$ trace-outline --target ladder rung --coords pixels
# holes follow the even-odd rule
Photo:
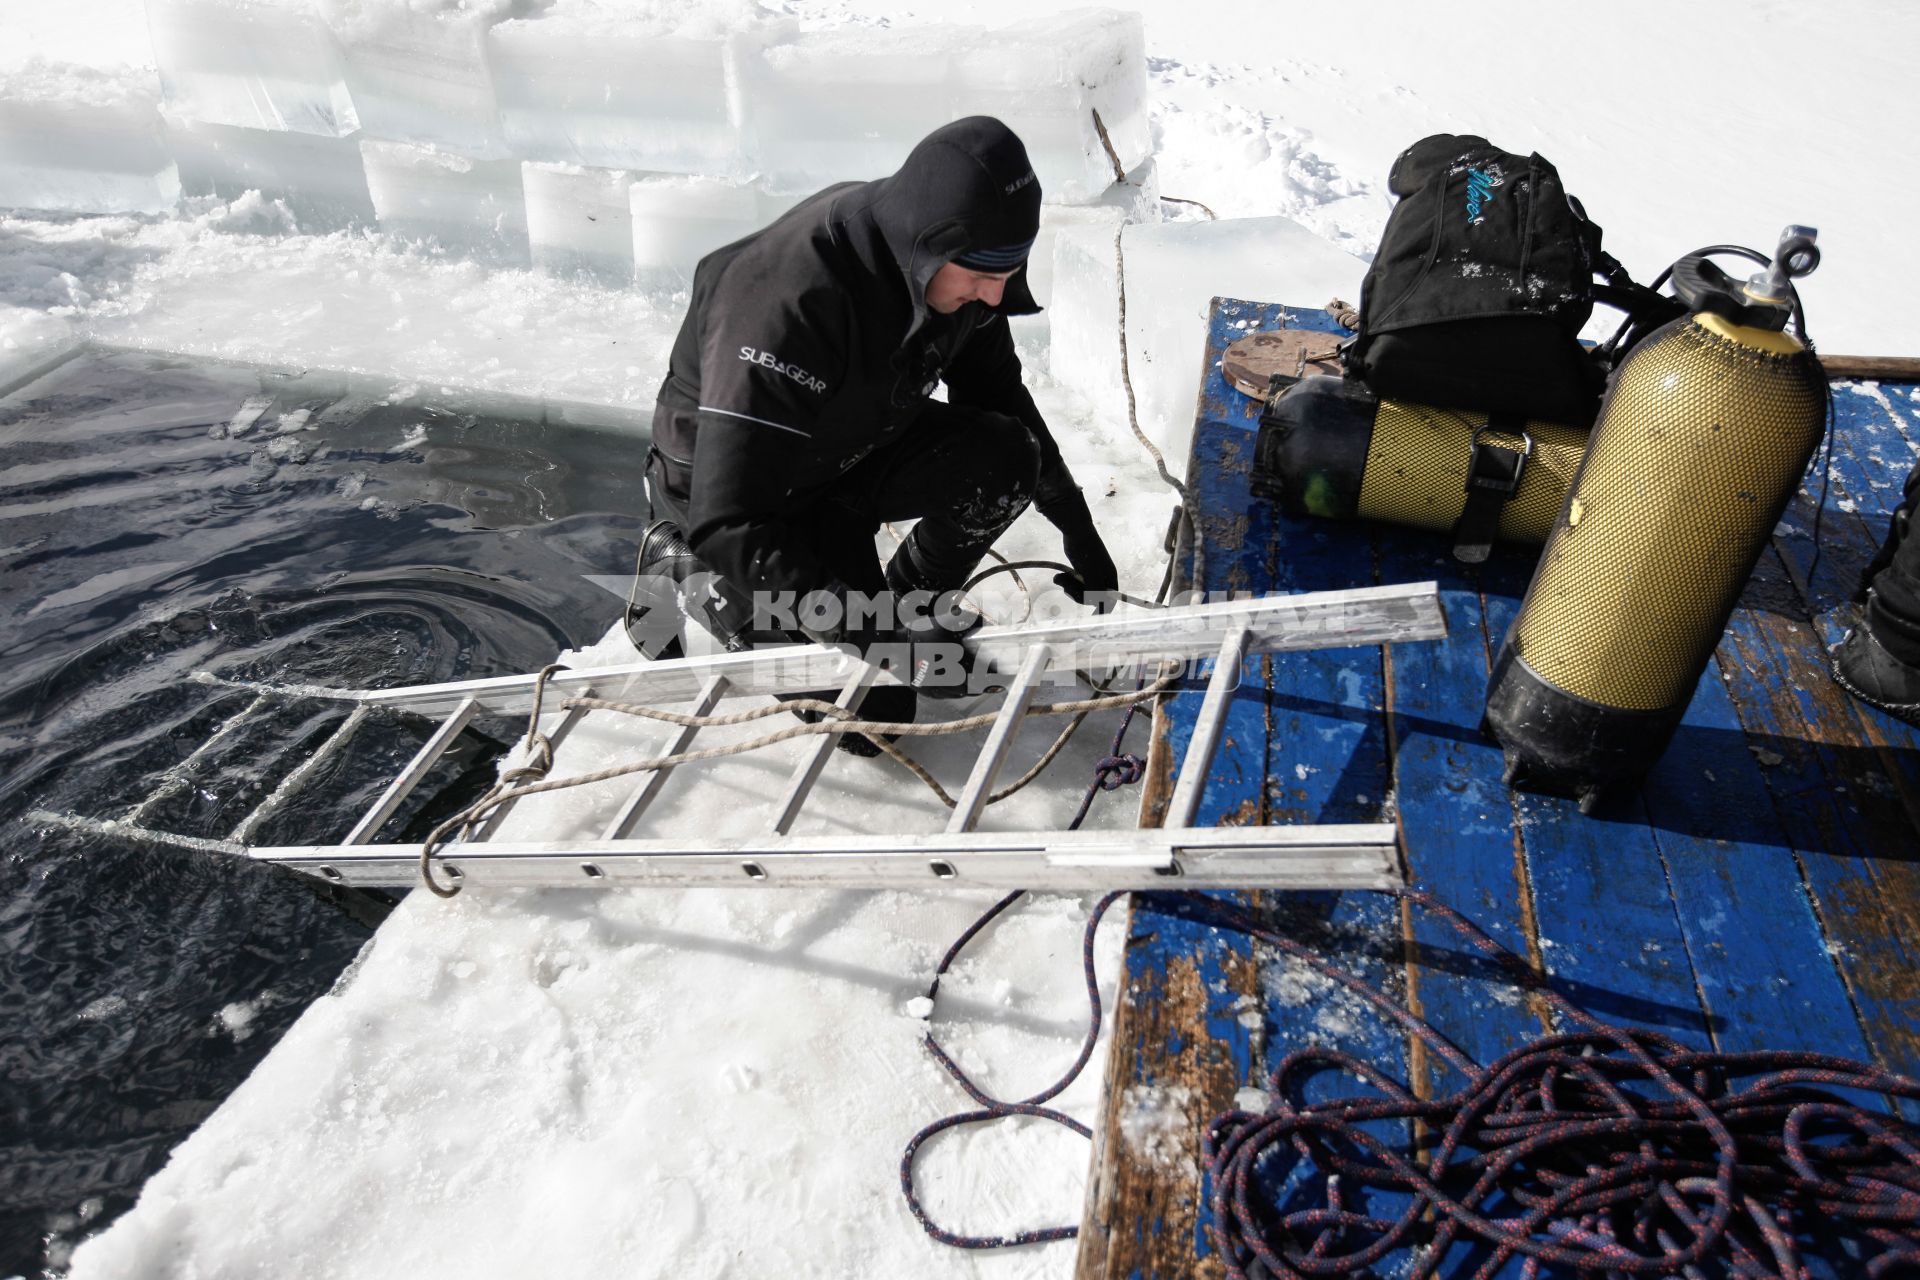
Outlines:
[[[400,774],[396,776],[373,806],[355,825],[341,843],[348,845],[366,844],[419,784],[481,708],[477,699],[468,698],[461,702],[442,721]]]
[[[258,694],[240,711],[225,721],[183,760],[167,770],[159,785],[126,815],[125,821],[138,825],[155,805],[177,793],[189,784],[192,770],[216,745],[256,712],[275,701],[269,694]]]
[[[1028,653],[1008,692],[998,716],[990,728],[974,767],[955,806],[946,829],[949,834],[973,831],[984,809],[990,790],[1011,749],[1026,714],[1038,682],[1046,671],[1050,657],[1050,648],[1045,644],[1036,644]]]
[[[1169,805],[1164,825],[1170,828],[1192,827],[1210,767],[1223,732],[1233,690],[1238,684],[1251,639],[1250,629],[1239,628],[1230,632],[1222,642],[1179,772],[1175,790]]]
[[[588,713],[586,708],[574,707],[567,709],[552,733],[546,736],[551,747],[556,752]],[[494,808],[484,820],[471,839],[483,841],[491,838],[516,802],[515,798],[510,798]],[[577,691],[573,696],[584,697],[593,696],[591,686]]]
[[[600,837],[604,840],[617,840],[625,837],[659,793],[672,769],[650,770],[607,825]],[[728,689],[728,682],[723,676],[710,676],[703,685],[688,714],[700,716],[710,715]],[[674,755],[687,751],[698,732],[698,726],[679,726],[661,754]]]
[[[776,808],[768,829],[772,835],[785,835],[791,828],[835,746],[837,735],[822,734],[809,744],[804,757],[793,773]],[[861,662],[836,698],[836,705],[857,712],[878,672],[873,666]]]
[[[261,823],[275,812],[329,759],[341,749],[370,714],[372,709],[368,704],[356,707],[311,756],[284,777],[258,806],[241,821],[227,838],[232,842],[244,844]]]

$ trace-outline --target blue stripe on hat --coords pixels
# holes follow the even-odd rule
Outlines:
[[[999,248],[983,249],[970,248],[957,256],[954,261],[965,268],[996,272],[1010,270],[1024,263],[1029,255],[1034,241],[1030,240],[1020,245]]]

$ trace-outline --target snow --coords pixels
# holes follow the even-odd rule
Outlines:
[[[1332,16],[1246,0],[1143,0],[1139,26],[1053,0],[984,0],[902,9],[895,0],[564,0],[550,7],[510,0],[0,0],[0,243],[0,388],[83,336],[166,351],[354,372],[407,400],[461,391],[527,398],[555,421],[643,422],[660,383],[693,258],[832,177],[883,173],[929,125],[990,104],[1031,134],[1049,201],[1034,283],[1053,306],[1017,330],[1030,381],[1133,592],[1152,591],[1171,499],[1127,430],[1119,375],[1114,237],[1125,227],[1129,352],[1144,425],[1179,465],[1211,293],[1315,305],[1354,293],[1388,210],[1384,174],[1398,151],[1430,131],[1475,132],[1550,157],[1640,279],[1697,245],[1730,240],[1766,247],[1788,221],[1822,226],[1826,261],[1803,289],[1813,332],[1828,350],[1893,355],[1920,348],[1920,317],[1900,292],[1920,267],[1906,223],[1920,180],[1887,146],[1920,97],[1902,61],[1920,35],[1920,11],[1884,0],[1621,3],[1605,13],[1496,0],[1436,15],[1419,0],[1367,0]],[[938,954],[987,901],[970,895],[742,892],[522,893],[409,899],[333,995],[312,1006],[249,1082],[177,1151],[135,1208],[74,1254],[73,1277],[805,1274],[1067,1276],[1071,1245],[975,1255],[930,1244],[904,1210],[893,1171],[917,1127],[967,1102],[919,1046],[928,1027],[1003,1097],[1033,1092],[1071,1061],[1084,1022],[1077,955],[1088,902],[1052,897],[1025,904],[977,941],[929,1008],[923,992]],[[1087,1147],[1065,1131],[1024,1123],[944,1135],[922,1153],[922,1187],[935,1216],[954,1229],[991,1233],[1078,1217]],[[932,829],[945,811],[890,767],[835,755],[809,830]],[[792,751],[730,761],[664,790],[658,822],[728,832],[756,822]],[[82,108],[67,148],[78,172],[129,179],[111,214],[18,211],[52,189],[18,158]],[[1050,779],[989,812],[988,826],[1058,825],[1112,732],[1089,724]],[[1281,967],[1268,998],[1316,1007],[1316,1038],[1339,1042],[1354,1024],[1345,996],[1307,969]],[[1187,1100],[1145,1092],[1118,1100],[1129,1146],[1149,1159],[1189,1116]],[[614,801],[608,786],[517,809],[508,830],[585,831]],[[186,195],[170,213],[161,169],[100,158],[141,132],[163,89],[164,147]],[[635,749],[632,726],[593,718],[566,745],[561,769],[590,769]],[[1058,555],[1057,537],[1029,516],[1002,543],[1012,557]],[[1119,189],[1084,126],[1096,105],[1131,179]],[[952,788],[965,773],[963,744],[914,747]],[[227,428],[285,449],[300,441],[256,414]],[[1061,1105],[1092,1118],[1099,1059]],[[1095,801],[1095,824],[1130,824],[1125,794]],[[1748,68],[1766,66],[1780,92],[1756,106]],[[1012,768],[1036,759],[1050,730],[1030,726]],[[1017,617],[1023,604],[1001,578],[989,610]],[[253,1011],[230,1006],[218,1033],[244,1036]],[[557,276],[475,260],[527,254]],[[1120,926],[1099,947],[1110,993]],[[1675,77],[1672,50],[1713,50]],[[611,287],[629,261],[647,287]]]

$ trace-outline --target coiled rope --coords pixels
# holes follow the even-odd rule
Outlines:
[[[1850,1090],[1920,1101],[1920,1081],[1846,1058],[1805,1052],[1712,1052],[1691,1049],[1665,1034],[1610,1025],[1580,1009],[1465,917],[1426,893],[1403,889],[1394,894],[1438,919],[1552,1008],[1568,1031],[1536,1040],[1483,1067],[1424,1020],[1359,978],[1230,904],[1208,902],[1215,917],[1313,967],[1404,1027],[1464,1081],[1446,1096],[1423,1100],[1373,1066],[1336,1050],[1310,1046],[1287,1055],[1271,1073],[1272,1108],[1264,1114],[1229,1111],[1208,1126],[1214,1241],[1232,1277],[1347,1276],[1399,1250],[1414,1247],[1413,1280],[1435,1275],[1455,1244],[1473,1244],[1478,1277],[1491,1277],[1518,1255],[1527,1278],[1548,1263],[1588,1275],[1805,1276],[1797,1235],[1839,1236],[1866,1255],[1861,1275],[1877,1277],[1920,1265],[1920,1129],[1895,1115],[1868,1110],[1832,1091]],[[1324,1205],[1287,1211],[1263,1202],[1257,1188],[1285,1175],[1284,1162],[1312,1172]],[[1411,1121],[1431,1134],[1425,1155],[1382,1142],[1365,1124]],[[1304,1100],[1307,1080],[1329,1073],[1348,1076],[1365,1091],[1316,1103]],[[1366,1211],[1365,1190],[1406,1196],[1406,1207],[1391,1219]]]
[[[1462,915],[1423,891],[1388,891],[1445,923],[1522,987],[1544,999],[1569,1030],[1527,1044],[1484,1067],[1401,1003],[1231,902],[1195,893],[1149,895],[1179,902],[1205,922],[1247,934],[1306,964],[1404,1027],[1465,1082],[1451,1094],[1424,1100],[1374,1065],[1316,1045],[1287,1054],[1269,1076],[1273,1101],[1266,1112],[1229,1111],[1211,1120],[1205,1135],[1214,1246],[1234,1280],[1358,1275],[1403,1251],[1411,1254],[1413,1280],[1427,1280],[1445,1264],[1488,1280],[1517,1257],[1528,1280],[1548,1264],[1595,1276],[1808,1277],[1800,1238],[1820,1238],[1823,1252],[1870,1280],[1920,1270],[1920,1129],[1896,1115],[1859,1106],[1837,1090],[1920,1101],[1920,1080],[1836,1056],[1802,1052],[1713,1052],[1691,1049],[1666,1035],[1604,1023],[1556,993],[1544,978]],[[944,1119],[914,1135],[901,1164],[901,1181],[910,1209],[931,1237],[957,1247],[978,1249],[1072,1238],[1073,1226],[979,1238],[945,1231],[929,1220],[912,1187],[912,1160],[922,1142],[943,1129],[1011,1115],[1040,1115],[1088,1136],[1085,1125],[1041,1105],[1065,1089],[1090,1059],[1103,1014],[1091,963],[1093,936],[1116,893],[1100,900],[1086,928],[1082,954],[1091,1011],[1089,1034],[1070,1072],[1045,1091],[1019,1103],[997,1102],[976,1088],[928,1035],[927,1048],[983,1109]],[[1308,1081],[1342,1075],[1360,1085],[1359,1093],[1308,1102]],[[1020,895],[999,901],[948,949],[929,995],[963,946]],[[1420,1133],[1417,1142],[1388,1143],[1375,1135],[1383,1123]],[[1374,1193],[1405,1205],[1391,1218],[1368,1207]],[[1296,1209],[1272,1203],[1270,1189],[1284,1184]]]

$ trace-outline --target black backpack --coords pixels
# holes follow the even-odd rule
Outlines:
[[[1472,135],[1434,135],[1412,145],[1395,160],[1388,186],[1398,198],[1362,287],[1358,334],[1345,349],[1345,370],[1383,398],[1512,414],[1581,426],[1592,424],[1606,379],[1605,358],[1587,353],[1577,341],[1597,298],[1628,312],[1643,329],[1653,317],[1643,314],[1670,301],[1633,283],[1619,263],[1601,249],[1601,229],[1563,187],[1555,166],[1537,154],[1519,156]]]

